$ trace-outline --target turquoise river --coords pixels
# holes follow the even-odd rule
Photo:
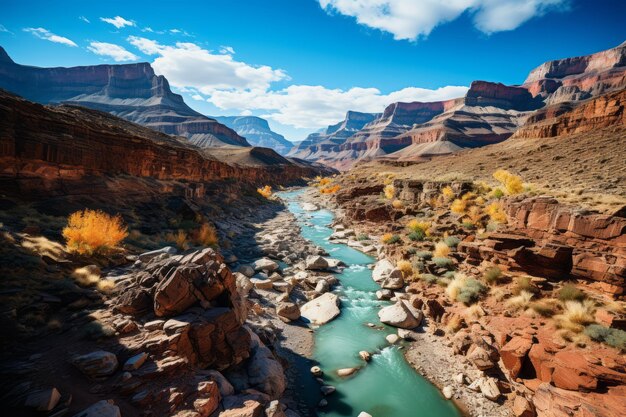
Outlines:
[[[325,372],[324,379],[325,383],[336,387],[337,391],[327,397],[328,405],[319,409],[318,415],[326,417],[356,417],[362,410],[376,417],[454,417],[461,415],[452,402],[446,400],[434,386],[421,376],[407,363],[399,346],[389,346],[384,337],[398,330],[388,326],[381,325],[377,313],[380,307],[389,303],[377,300],[375,294],[379,287],[371,278],[371,270],[366,266],[373,263],[375,259],[346,245],[333,243],[328,240],[333,231],[329,226],[333,220],[333,213],[327,210],[304,211],[298,199],[303,190],[279,193],[286,202],[289,210],[294,214],[301,228],[302,236],[326,250],[330,256],[344,262],[348,267],[340,274],[336,274],[341,284],[334,290],[341,298],[341,314],[333,321],[316,329],[314,333],[315,346],[313,358]],[[341,378],[334,373],[336,369],[363,366],[353,377]],[[367,365],[357,355],[362,349],[375,354]],[[366,323],[375,323],[379,329],[368,327]]]

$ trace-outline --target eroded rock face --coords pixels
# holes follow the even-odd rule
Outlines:
[[[553,197],[535,197],[531,198],[511,199],[506,202],[506,209],[509,220],[507,228],[510,233],[492,233],[484,240],[477,242],[462,242],[459,246],[459,251],[466,253],[470,262],[485,259],[497,259],[510,267],[553,279],[565,279],[571,276],[588,280],[601,290],[614,295],[622,295],[626,289],[626,255],[622,249],[626,239],[626,219],[622,217],[584,212],[561,204]]]
[[[223,369],[248,357],[250,346],[250,335],[242,326],[246,317],[246,306],[241,296],[237,290],[235,277],[224,263],[223,258],[212,249],[208,248],[186,254],[153,258],[131,277],[129,288],[117,300],[116,309],[127,314],[143,315],[147,311],[135,309],[138,299],[142,300],[142,306],[146,297],[150,297],[152,301],[150,310],[158,317],[167,318],[163,326],[164,335],[150,347],[158,352],[169,349],[188,360],[192,364],[198,364]]]

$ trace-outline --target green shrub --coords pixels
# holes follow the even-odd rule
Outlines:
[[[462,302],[467,305],[470,305],[476,302],[480,299],[481,295],[485,293],[487,289],[481,282],[472,278],[466,280],[464,287],[463,285],[460,290],[457,297],[457,300]]]
[[[454,263],[451,258],[443,257],[433,257],[432,260],[435,264],[437,267],[450,269],[454,264]]]
[[[558,299],[563,302],[568,301],[582,301],[586,298],[586,294],[574,285],[568,283],[561,288],[558,293]]]
[[[499,188],[495,188],[492,192],[491,194],[494,198],[499,199],[503,197],[504,195],[504,191]]]
[[[626,331],[607,327],[597,324],[591,324],[585,328],[584,333],[592,339],[598,342],[606,343],[608,345],[621,350],[626,350]]]
[[[419,229],[420,230],[413,231],[408,234],[408,238],[412,241],[422,241],[425,239],[426,235],[426,234],[423,230]]]
[[[451,279],[453,279],[456,273],[456,271],[447,271],[447,272],[443,274],[443,277]]]
[[[416,252],[415,255],[416,257],[421,259],[428,260],[432,259],[433,255],[432,252],[428,251],[418,251],[420,252]]]
[[[401,241],[401,237],[399,236],[400,235],[387,233],[388,234],[383,235],[382,240],[383,243],[386,244],[395,244]]]
[[[502,271],[497,267],[491,267],[493,268],[488,268],[485,272],[483,276],[486,282],[491,284],[492,283],[497,283],[502,277]]]
[[[462,224],[462,226],[466,229],[473,230],[475,228],[475,224],[473,222],[469,221],[464,221]]]
[[[443,239],[444,243],[451,248],[456,248],[461,241],[461,239],[455,236],[449,236]]]
[[[370,239],[369,235],[365,234],[360,234],[357,236],[357,240],[360,241],[365,241],[370,240]]]
[[[432,274],[421,274],[420,278],[427,283],[430,284],[436,283],[438,281],[438,277]]]
[[[414,259],[412,264],[414,269],[418,272],[420,273],[424,271],[425,267],[425,266],[424,262],[420,259]]]

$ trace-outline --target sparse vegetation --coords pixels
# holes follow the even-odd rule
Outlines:
[[[396,192],[395,187],[393,184],[389,184],[384,187],[384,195],[386,199],[390,200],[394,199],[395,195]]]
[[[501,183],[505,190],[508,195],[513,195],[521,193],[524,189],[522,178],[503,169],[498,169],[500,170],[495,171],[493,175],[494,178]]]
[[[584,333],[594,341],[600,342],[621,350],[626,350],[626,331],[603,326],[598,324],[590,324],[584,329]]]
[[[595,304],[590,300],[584,300],[583,302],[573,301],[566,301],[563,306],[564,310],[562,314],[555,316],[557,327],[571,331],[575,333],[579,333],[583,331],[585,326],[594,322]]]
[[[463,274],[458,273],[452,281],[448,285],[446,289],[446,294],[453,300],[462,302],[467,305],[470,305],[478,301],[485,292],[486,294],[487,288],[481,282],[473,278],[470,278]]]
[[[179,230],[175,233],[168,233],[166,236],[166,240],[169,242],[174,243],[176,247],[182,250],[186,250],[190,247],[188,234],[183,230]]]
[[[365,234],[360,234],[357,236],[357,240],[360,241],[366,241],[370,240],[370,239],[369,235]]]
[[[395,209],[400,209],[404,207],[404,203],[400,200],[399,199],[395,199],[392,203],[392,207]]]
[[[507,223],[507,217],[502,206],[502,203],[498,201],[494,201],[485,208],[485,212],[489,217],[492,222],[499,223]]]
[[[489,268],[484,272],[483,277],[486,282],[490,284],[492,284],[496,283],[501,280],[503,276],[502,271],[496,266],[497,267],[493,267]]]
[[[459,199],[455,199],[452,203],[450,207],[450,209],[453,213],[461,215],[465,214],[467,209],[467,201],[465,200]]]
[[[461,241],[461,239],[455,236],[448,236],[443,240],[446,245],[451,248],[456,248]]]
[[[445,257],[434,257],[433,256],[432,261],[437,267],[441,268],[445,268],[449,269],[453,267],[454,263],[452,259]]]
[[[447,257],[450,253],[451,251],[450,246],[448,246],[445,242],[441,241],[435,245],[434,253],[433,251],[433,257],[437,257],[440,258]]]
[[[112,216],[99,210],[94,210],[87,209],[73,213],[69,216],[67,225],[62,232],[63,237],[66,239],[68,250],[82,254],[91,255],[95,253],[105,253],[109,251],[120,244],[128,235],[127,227],[124,225],[120,215]]]
[[[416,252],[415,255],[416,257],[421,259],[428,260],[432,259],[433,255],[432,252],[428,251],[418,251],[420,252]]]
[[[257,192],[262,196],[265,198],[268,198],[272,196],[272,187],[268,185],[264,185],[266,186],[257,189]]]
[[[402,273],[404,278],[410,277],[413,273],[413,268],[412,263],[406,260],[400,260],[396,265],[396,266]]]
[[[531,301],[534,296],[533,293],[525,290],[521,290],[519,294],[509,299],[506,304],[509,307],[516,309],[520,309],[524,310],[529,307]]]
[[[427,274],[422,274],[420,275],[420,279],[429,284],[437,283],[438,277],[432,274],[425,273]]]
[[[563,302],[570,301],[577,301],[582,302],[586,298],[586,294],[578,288],[573,284],[568,283],[561,288],[558,293],[558,299]]]
[[[441,193],[445,201],[449,201],[453,199],[455,197],[455,193],[454,192],[450,186],[445,186],[445,187],[441,189]]]
[[[218,238],[216,229],[211,225],[207,223],[203,223],[200,228],[193,233],[193,240],[196,245],[203,246],[209,246],[213,247],[217,246],[218,242]]]
[[[399,235],[388,233],[387,233],[383,235],[381,239],[382,243],[387,244],[395,244],[401,241],[401,239]]]
[[[517,278],[515,286],[513,290],[513,294],[518,295],[523,291],[525,291],[534,294],[538,293],[540,290],[532,282],[532,278],[528,276],[525,276]]]

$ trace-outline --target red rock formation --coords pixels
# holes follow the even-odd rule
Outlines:
[[[623,89],[626,85],[626,42],[614,48],[589,55],[552,61],[547,62],[532,70],[523,85],[535,96],[539,96],[550,104],[574,100],[579,100],[597,96],[612,91]]]
[[[616,92],[603,95],[578,103],[562,103],[549,106],[542,109],[529,116],[524,125],[514,134],[512,138],[540,138],[587,132],[610,126],[626,124],[626,89]]]
[[[241,186],[265,183],[271,184],[297,182],[302,178],[316,175],[320,171],[304,164],[297,165],[281,157],[273,151],[258,152],[253,148],[239,148],[238,153],[244,152],[248,155],[264,154],[262,161],[246,166],[230,165],[191,145],[184,139],[174,137],[145,128],[101,112],[72,106],[46,107],[32,103],[0,90],[0,176],[3,192],[22,196],[102,193],[102,190],[92,189],[88,186],[93,178],[108,178],[119,176],[121,181],[129,182],[133,178],[183,182],[187,184],[187,191],[199,198],[212,183],[235,179]],[[161,183],[164,191],[171,191],[172,186]],[[232,156],[219,154],[225,159]]]

